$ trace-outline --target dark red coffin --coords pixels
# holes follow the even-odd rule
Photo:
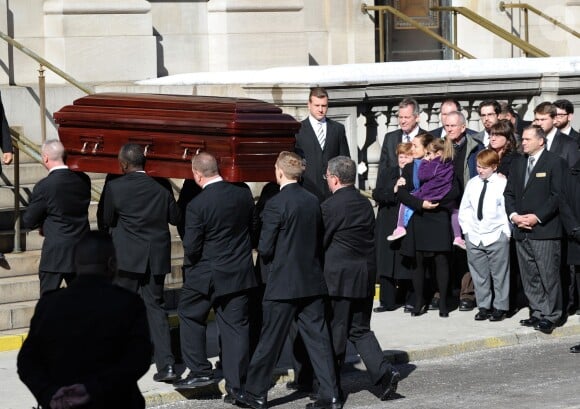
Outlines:
[[[179,178],[192,178],[190,159],[199,151],[206,151],[216,156],[222,176],[228,181],[268,181],[274,178],[273,166],[280,151],[293,149],[295,141],[294,136],[301,124],[274,105],[260,100],[241,98],[147,94],[102,93],[82,97],[54,114],[59,136],[67,151],[67,163],[71,169],[89,172],[120,173],[117,156],[122,145],[130,142],[142,145],[147,153],[146,172],[152,176]]]

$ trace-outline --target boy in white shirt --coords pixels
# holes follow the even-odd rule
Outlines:
[[[459,210],[459,222],[465,237],[468,264],[474,283],[476,300],[479,311],[475,316],[475,320],[481,320],[500,321],[504,319],[509,309],[509,281],[510,273],[509,256],[510,224],[505,209],[503,193],[506,185],[506,178],[496,173],[499,162],[499,157],[497,153],[489,148],[479,152],[477,156],[477,169],[478,175],[469,180],[462,198]]]

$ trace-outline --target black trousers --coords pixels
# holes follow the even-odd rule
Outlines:
[[[339,391],[336,376],[332,348],[328,326],[324,314],[324,300],[320,297],[310,297],[293,300],[264,300],[263,305],[263,324],[260,339],[249,366],[245,390],[253,395],[266,396],[271,384],[274,368],[283,347],[287,335],[292,323],[296,322],[299,334],[302,338],[320,386],[318,391],[320,398],[328,398],[339,397]]]
[[[209,294],[204,294],[186,285],[191,280],[187,280],[180,293],[178,312],[180,323],[180,336],[183,361],[194,376],[208,376],[212,374],[212,364],[207,360],[206,345],[207,318],[211,308],[215,311],[221,342],[220,348],[223,373],[228,387],[239,389],[244,384],[250,355],[248,311],[248,290],[216,297],[212,287]]]
[[[379,343],[370,328],[370,324],[373,301],[373,297],[363,298],[330,297],[328,316],[332,337],[334,352],[337,365],[337,374],[340,375],[340,370],[345,360],[347,341],[352,342],[366,367],[372,383],[377,385],[386,373],[390,373],[392,367],[383,353]]]
[[[39,271],[40,291],[40,296],[44,295],[46,292],[51,291],[58,289],[61,285],[63,280],[68,286],[76,277],[76,273],[66,273]]]
[[[151,338],[154,348],[154,359],[158,371],[163,369],[167,365],[173,365],[175,362],[171,349],[171,344],[169,326],[166,312],[164,308],[164,287],[165,275],[153,275],[148,272],[144,274],[122,271],[118,271],[113,283],[119,286],[140,295],[144,302],[146,309]]]

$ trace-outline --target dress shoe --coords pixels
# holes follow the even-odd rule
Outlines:
[[[474,320],[479,321],[483,321],[489,319],[491,316],[491,311],[486,308],[479,308],[479,309],[478,313],[474,316]]]
[[[153,380],[157,382],[171,382],[175,381],[179,379],[179,377],[176,373],[173,365],[166,365],[163,369],[159,371],[153,376]]]
[[[418,308],[414,308],[410,313],[412,317],[416,317],[425,314],[427,311],[427,305],[423,305],[423,306],[417,309]]]
[[[543,319],[536,323],[534,327],[534,329],[542,332],[546,334],[551,334],[554,329],[555,329],[556,325],[556,324],[546,319]]]
[[[226,385],[225,390],[226,388],[226,394],[223,399],[225,403],[234,405],[238,405],[238,402],[242,402],[240,400],[242,396],[243,395],[241,390],[236,388],[230,388],[230,387]]]
[[[431,310],[438,310],[439,308],[439,298],[434,297],[429,305],[428,309]]]
[[[412,312],[412,311],[414,308],[414,306],[410,304],[406,304],[404,307],[404,313],[408,313]]]
[[[291,381],[286,383],[286,388],[289,390],[297,391],[302,392],[309,393],[313,392],[313,388],[312,385],[305,384],[296,382],[295,381]]]
[[[332,398],[328,399],[319,399],[306,405],[306,409],[342,409],[343,405],[343,402],[338,398]]]
[[[378,313],[397,310],[396,309],[400,307],[396,305],[392,306],[388,306],[380,305],[379,306],[374,308],[373,311],[373,312]]]
[[[393,369],[392,369],[384,375],[380,382],[382,389],[380,399],[383,401],[390,399],[396,391],[401,377],[399,372]]]
[[[520,320],[520,325],[528,327],[533,327],[541,320],[536,317],[532,317],[534,316],[531,317],[527,319]]]
[[[496,310],[498,309],[494,310],[489,318],[489,321],[501,321],[506,318],[507,314],[507,311],[503,310]]]
[[[448,312],[440,311],[439,314],[440,317],[443,318],[447,318],[449,317],[449,313]]]
[[[578,345],[573,346],[570,348],[570,352],[573,353],[580,353],[580,344]]]
[[[460,300],[459,307],[459,311],[472,311],[475,307],[475,303],[473,300],[467,299],[462,299],[464,300]]]
[[[209,385],[216,383],[216,378],[212,375],[204,375],[202,376],[191,373],[184,379],[173,383],[174,389],[193,389]]]
[[[256,409],[267,409],[267,400],[266,396],[258,396],[246,391],[239,397],[238,402],[251,408]]]

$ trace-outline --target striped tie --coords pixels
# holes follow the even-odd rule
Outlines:
[[[326,136],[325,138],[325,132],[324,127],[322,122],[319,122],[316,134],[318,140],[322,150],[323,148],[324,150]]]

